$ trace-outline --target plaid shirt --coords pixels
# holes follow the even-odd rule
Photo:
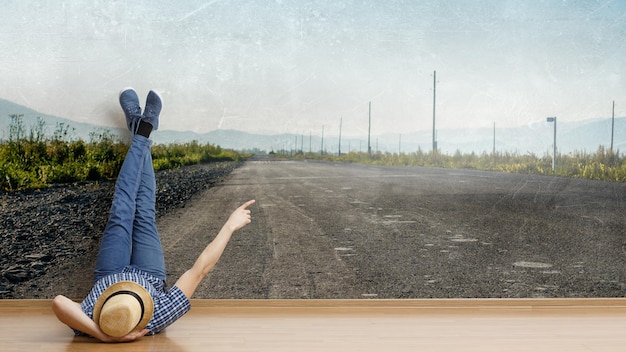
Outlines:
[[[166,291],[166,287],[165,282],[139,269],[132,267],[125,267],[121,273],[113,274],[104,277],[96,282],[87,296],[80,304],[83,311],[93,320],[93,312],[95,304],[99,296],[111,285],[120,281],[132,281],[144,286],[153,298],[154,304],[154,312],[152,318],[146,327],[150,331],[147,335],[157,334],[181,317],[190,310],[191,306],[189,301],[182,291],[176,285]],[[75,334],[85,336],[86,334],[74,329]]]

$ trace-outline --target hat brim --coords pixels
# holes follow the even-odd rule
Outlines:
[[[152,298],[148,291],[144,287],[137,283],[132,281],[120,281],[108,287],[100,296],[97,300],[93,312],[93,321],[99,325],[101,309],[109,297],[120,291],[130,291],[136,294],[141,299],[144,309],[143,314],[138,324],[129,333],[138,332],[144,329],[150,321],[152,317],[154,309],[154,303]]]

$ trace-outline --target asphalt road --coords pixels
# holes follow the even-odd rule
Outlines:
[[[193,263],[193,259],[217,231],[232,210],[248,199],[257,199],[252,209],[253,223],[235,235],[219,263],[197,291],[197,298],[363,298],[532,297],[623,297],[626,280],[624,201],[626,194],[626,184],[529,175],[445,169],[385,167],[303,161],[284,161],[272,159],[253,159],[234,171],[226,182],[206,191],[187,207],[159,221],[171,282]]]

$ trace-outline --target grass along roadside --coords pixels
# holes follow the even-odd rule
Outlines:
[[[387,153],[377,152],[370,154],[362,152],[352,152],[339,155],[296,152],[288,154],[270,153],[277,157],[284,157],[302,159],[313,159],[340,162],[358,163],[374,165],[418,167],[434,167],[468,169],[517,173],[552,175],[609,181],[626,182],[626,159],[620,155],[619,151],[611,151],[600,145],[595,153],[578,152],[565,155],[558,153],[556,160],[556,169],[552,169],[552,155],[539,156],[532,154],[523,154],[503,152],[487,153],[462,153],[458,151],[452,155],[440,153],[426,152],[419,150],[409,153]]]
[[[45,136],[45,122],[40,118],[27,134],[21,115],[10,115],[11,121],[8,140],[0,141],[0,188],[5,191],[42,188],[54,184],[83,181],[110,180],[116,178],[129,146],[105,129],[93,131],[88,141],[72,138],[72,127],[62,124],[57,126],[52,136]],[[154,145],[152,149],[153,163],[156,171],[209,162],[226,161],[238,161],[248,157],[235,151],[222,149],[218,146],[194,142],[184,144]]]

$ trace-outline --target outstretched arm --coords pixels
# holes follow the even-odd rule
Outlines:
[[[221,256],[233,233],[242,228],[251,222],[250,211],[246,208],[255,203],[255,200],[250,200],[238,208],[232,213],[215,238],[207,246],[200,255],[191,269],[187,270],[174,285],[180,288],[188,299],[190,299],[203,278],[210,272]]]
[[[96,338],[104,342],[128,342],[133,340],[146,334],[148,330],[143,330],[139,332],[130,334],[119,338],[114,338],[107,335],[98,327],[96,323],[83,312],[79,304],[62,295],[57,295],[52,302],[52,308],[59,321],[74,329],[78,330]]]

